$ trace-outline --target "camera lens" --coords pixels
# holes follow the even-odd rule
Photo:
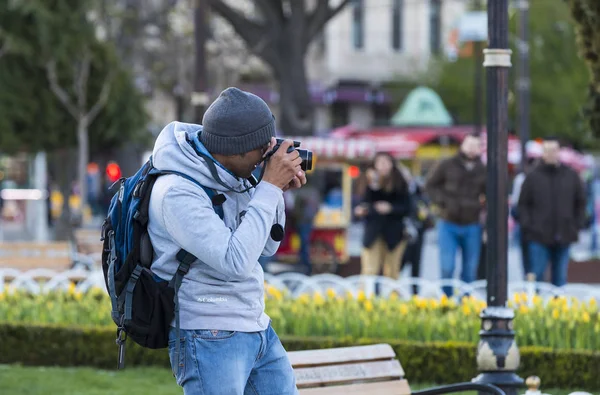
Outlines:
[[[301,168],[303,171],[312,170],[313,153],[309,150],[297,149],[301,159],[302,159]]]

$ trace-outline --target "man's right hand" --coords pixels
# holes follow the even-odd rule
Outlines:
[[[263,176],[263,180],[276,186],[283,190],[286,188],[295,177],[301,177],[303,174],[301,167],[302,160],[298,152],[294,150],[288,154],[287,151],[293,144],[293,140],[285,140],[277,150],[270,158],[267,162],[265,172]]]

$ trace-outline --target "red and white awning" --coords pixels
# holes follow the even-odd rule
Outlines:
[[[340,130],[332,137],[285,137],[301,142],[301,148],[313,151],[317,157],[333,159],[344,159],[348,160],[357,159],[372,159],[377,152],[388,152],[398,159],[409,159],[414,158],[420,146],[434,141],[440,138],[449,138],[455,140],[458,144],[468,134],[467,130],[454,130],[447,132],[443,135],[436,131],[431,130],[395,132],[391,130],[374,130],[366,133],[350,130]],[[562,161],[578,170],[589,168],[589,161],[586,156],[570,148],[566,147],[561,149],[561,157]],[[507,145],[508,151],[507,159],[509,164],[515,165],[521,163],[521,144],[518,138],[514,136],[509,136]],[[541,143],[531,140],[527,145],[527,156],[534,158],[540,157],[542,153]],[[485,131],[482,135],[482,159],[487,162],[486,148],[487,140]]]
[[[377,150],[376,146],[372,140],[368,139],[335,139],[315,137],[284,137],[301,142],[300,148],[312,151],[317,157],[328,158],[359,159],[368,159],[373,157]]]

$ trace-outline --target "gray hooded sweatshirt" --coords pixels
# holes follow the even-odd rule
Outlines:
[[[156,168],[181,172],[193,178],[203,185],[225,195],[227,200],[223,203],[224,221],[219,218],[208,196],[202,188],[178,175],[165,175],[158,178],[153,188],[150,201],[148,231],[154,250],[152,270],[162,279],[171,280],[179,264],[175,256],[181,247],[198,258],[184,278],[179,293],[181,328],[189,330],[211,329],[250,332],[266,330],[271,319],[264,313],[264,273],[257,260],[261,255],[272,256],[280,245],[269,237],[273,223],[285,224],[285,213],[282,189],[262,180],[255,188],[243,193],[231,192],[214,180],[204,159],[198,155],[186,140],[186,134],[194,139],[194,143],[201,152],[209,154],[196,136],[203,126],[174,122],[165,127],[157,138],[153,152],[153,163]],[[249,183],[236,177],[214,160],[220,179],[233,189],[238,191],[246,189]]]

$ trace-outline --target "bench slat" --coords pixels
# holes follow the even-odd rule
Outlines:
[[[11,243],[0,243],[0,267],[13,268],[20,270],[27,270],[39,268],[58,269],[68,269],[72,263],[71,255],[72,253],[70,243],[66,242],[36,243],[20,242],[15,242]]]
[[[349,383],[359,381],[373,381],[377,379],[400,379],[404,377],[404,372],[398,360],[384,361],[327,366],[304,368],[296,368],[294,371],[298,388],[302,388],[318,386],[324,384],[334,384]]]
[[[288,356],[294,368],[334,364],[391,359],[395,358],[395,353],[392,347],[388,344],[371,345],[314,350],[308,350],[288,352]]]
[[[411,395],[411,390],[407,380],[395,380],[393,381],[355,384],[331,387],[308,388],[299,390],[299,395],[362,395],[366,394],[387,395]]]

